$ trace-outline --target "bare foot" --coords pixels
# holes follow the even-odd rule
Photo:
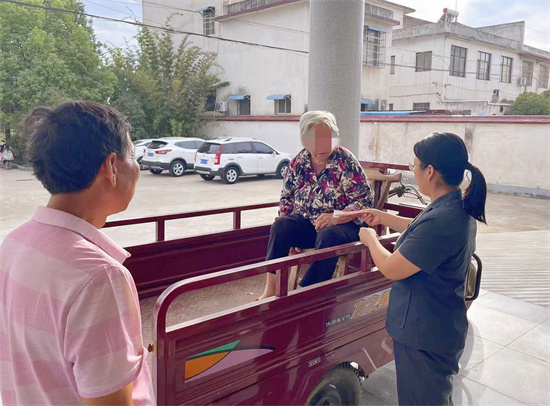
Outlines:
[[[276,275],[271,273],[267,273],[266,276],[266,285],[263,293],[258,299],[258,300],[262,300],[269,297],[274,296],[276,293]]]

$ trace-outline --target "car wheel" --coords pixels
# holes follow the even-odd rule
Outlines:
[[[171,163],[169,170],[171,175],[177,177],[178,177],[182,176],[185,172],[187,168],[186,169],[186,164],[185,162],[180,160],[176,160]]]
[[[153,174],[157,174],[155,175],[162,173],[162,169],[154,169],[150,168],[149,171]]]
[[[231,167],[226,168],[223,174],[223,179],[226,184],[232,184],[236,183],[239,177],[239,172],[237,168],[233,166]]]
[[[212,175],[200,174],[200,176],[203,180],[210,181],[214,179],[216,177]]]
[[[281,164],[280,164],[277,170],[277,177],[281,179],[283,179],[286,174],[286,173],[288,170],[288,164],[289,163],[285,162]]]

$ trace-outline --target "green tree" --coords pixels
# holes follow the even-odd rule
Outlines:
[[[33,107],[39,105],[54,105],[66,99],[83,99],[103,102],[107,101],[112,92],[115,79],[114,73],[105,68],[98,50],[99,46],[94,37],[90,21],[82,15],[70,14],[52,10],[48,10],[1,2],[0,7],[0,116],[1,130],[8,139],[27,112]],[[81,12],[85,9],[80,0],[28,0],[28,3]]]
[[[550,91],[546,91],[541,94],[539,94],[532,92],[525,92],[518,96],[510,105],[505,114],[508,115],[550,115]]]
[[[195,46],[190,45],[186,36],[176,48],[170,31],[153,31],[143,26],[138,35],[139,49],[112,49],[111,54],[112,63],[111,68],[117,78],[117,82],[111,103],[129,116],[133,126],[133,138],[147,138],[171,136],[197,136],[205,123],[201,118],[207,98],[217,87],[228,85],[220,82],[220,78],[214,73],[216,53],[206,52]]]

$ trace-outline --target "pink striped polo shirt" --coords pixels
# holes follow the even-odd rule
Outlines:
[[[88,222],[64,212],[40,206],[31,220],[9,234],[0,247],[0,387],[3,406],[18,405],[81,404],[81,397],[91,398],[104,396],[117,391],[133,381],[133,397],[135,406],[155,404],[151,378],[146,360],[147,352],[142,345],[141,320],[137,292],[131,274],[122,264],[129,254]]]

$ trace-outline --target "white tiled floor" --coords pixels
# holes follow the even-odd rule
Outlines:
[[[453,402],[457,405],[550,405],[550,321],[548,309],[484,290],[468,312],[470,328],[464,353],[460,361],[460,371],[454,382]],[[394,363],[390,363],[372,374],[363,384],[365,394],[362,405],[397,405],[397,400]]]
[[[476,336],[481,337],[501,345],[507,345],[537,326],[537,323],[518,317],[509,314],[502,311],[496,310],[475,303],[468,311],[468,316],[470,323],[469,332]]]
[[[476,304],[496,310],[537,323],[540,323],[546,320],[550,317],[550,309],[529,303],[516,299],[491,292],[489,292],[479,297],[475,302]]]

